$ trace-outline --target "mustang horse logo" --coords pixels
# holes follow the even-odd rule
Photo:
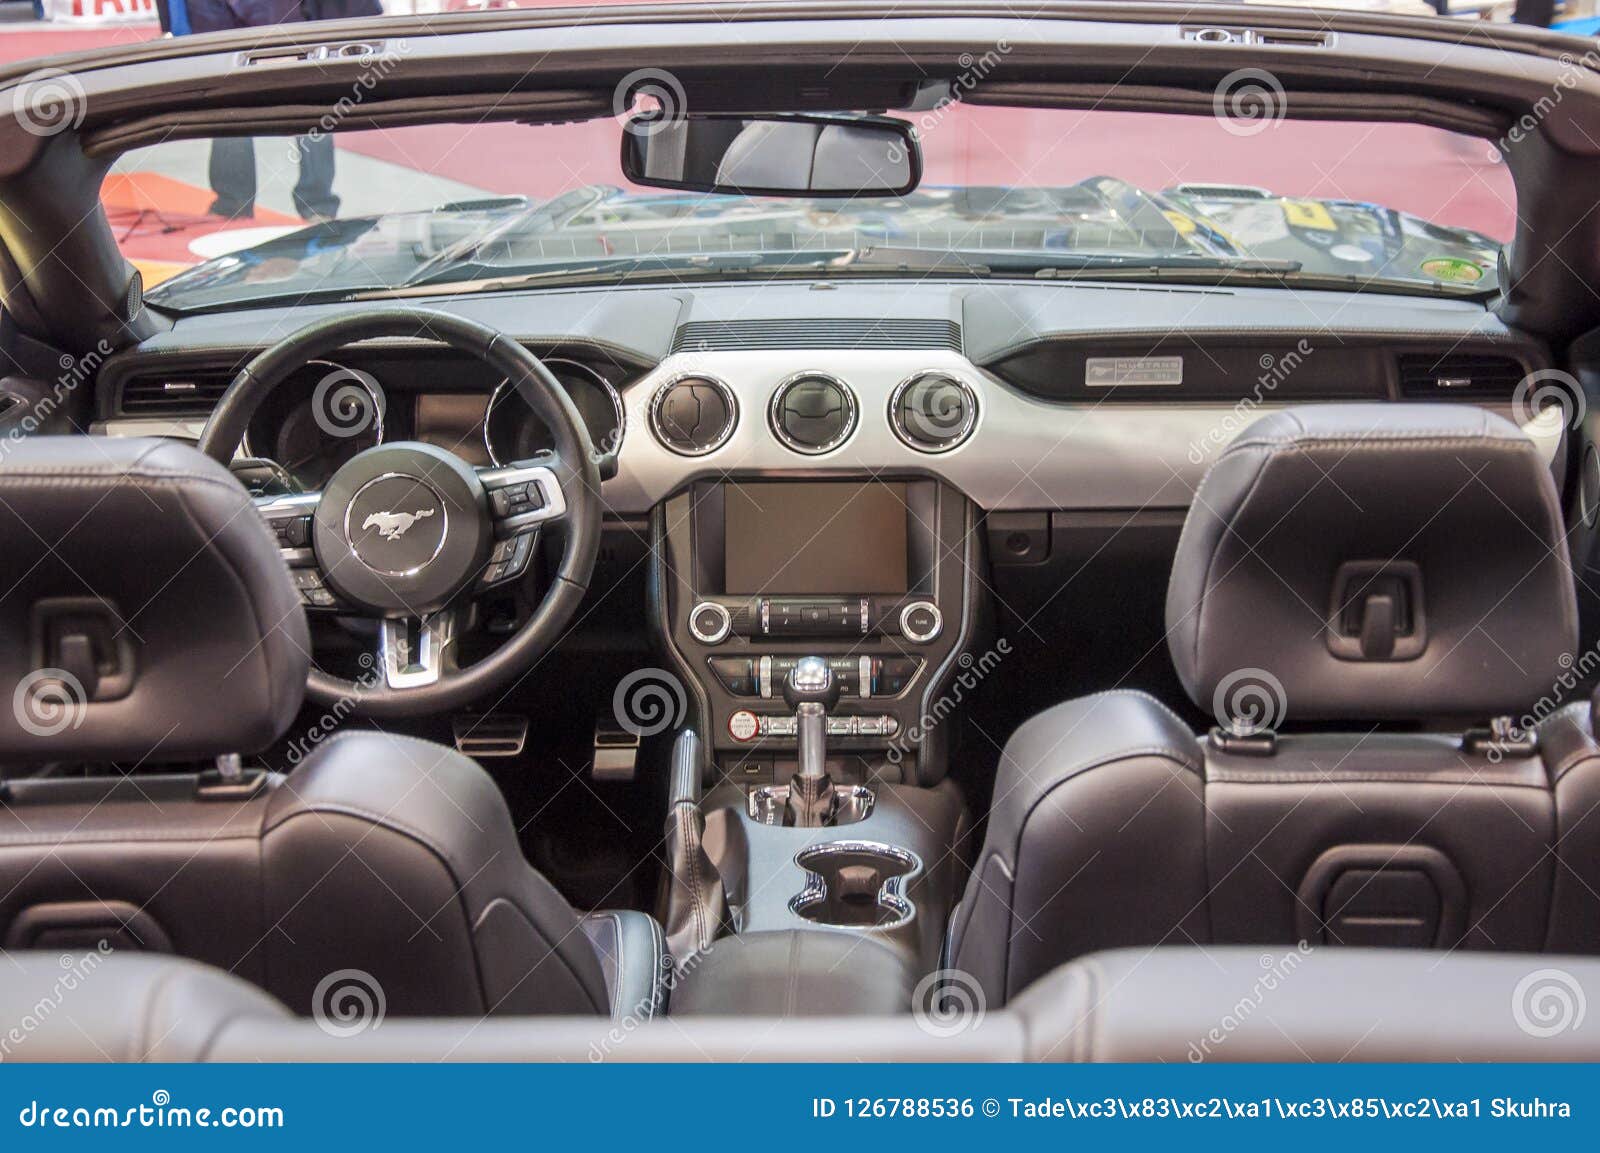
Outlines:
[[[429,508],[412,513],[383,511],[371,513],[362,524],[363,532],[376,526],[381,538],[391,541],[399,539],[417,520],[433,516],[435,509]]]

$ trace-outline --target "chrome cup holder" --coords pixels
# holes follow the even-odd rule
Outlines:
[[[849,825],[866,819],[872,812],[876,798],[874,790],[864,785],[834,785],[835,802],[832,817],[827,823],[827,827]],[[784,785],[759,786],[748,791],[747,811],[750,818],[758,824],[772,826],[781,826],[785,824],[790,786]]]
[[[909,878],[921,870],[921,861],[914,853],[896,846],[866,841],[840,841],[811,846],[796,854],[795,861],[807,874],[805,888],[790,901],[790,910],[800,917],[818,924],[842,927],[890,929],[905,925],[914,918],[915,908],[904,892]]]

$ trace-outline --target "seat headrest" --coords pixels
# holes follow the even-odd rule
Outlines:
[[[305,616],[273,537],[246,492],[226,469],[177,441],[66,436],[15,440],[0,462],[0,740],[0,758],[15,760],[136,760],[157,763],[263,750],[289,727],[302,700],[310,653]]]
[[[1517,714],[1550,691],[1577,646],[1577,607],[1559,503],[1551,472],[1533,442],[1509,422],[1473,405],[1353,404],[1284,409],[1253,423],[1221,454],[1200,484],[1180,537],[1166,604],[1167,638],[1184,689],[1201,709],[1263,729],[1294,720],[1470,718]]]

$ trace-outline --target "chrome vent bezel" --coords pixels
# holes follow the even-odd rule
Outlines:
[[[652,393],[648,413],[648,422],[653,439],[665,450],[680,457],[699,458],[712,454],[726,445],[736,430],[741,418],[741,410],[736,393],[726,382],[708,372],[693,370],[678,373],[661,382]],[[715,441],[702,449],[689,449],[673,444],[663,433],[660,426],[660,409],[664,398],[672,387],[686,380],[706,381],[723,395],[728,407],[728,421]]]
[[[980,418],[981,404],[977,390],[962,376],[950,370],[929,368],[917,371],[897,384],[890,394],[887,411],[888,422],[896,437],[910,449],[924,455],[941,455],[957,449],[971,438],[977,427]],[[936,442],[925,442],[917,439],[905,428],[900,416],[900,403],[905,392],[912,386],[929,377],[937,377],[951,382],[961,390],[967,400],[967,418],[952,436]]]
[[[854,435],[860,424],[860,404],[856,393],[847,382],[834,374],[819,370],[802,370],[783,379],[774,390],[768,404],[768,425],[775,438],[789,450],[803,456],[816,457],[828,454],[844,446]],[[830,441],[820,446],[807,445],[795,440],[782,426],[779,417],[781,401],[788,391],[796,385],[809,380],[824,380],[837,387],[845,399],[847,411],[846,423],[841,433]]]

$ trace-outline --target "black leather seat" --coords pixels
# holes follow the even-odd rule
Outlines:
[[[1559,504],[1549,470],[1519,429],[1469,406],[1352,405],[1285,410],[1254,423],[1223,453],[1200,486],[1179,541],[1167,602],[1168,646],[1188,696],[1227,728],[1201,737],[1157,699],[1123,690],[1066,702],[1023,724],[1003,753],[983,850],[951,925],[950,958],[1002,1001],[1062,961],[1097,949],[1166,943],[1324,943],[1600,953],[1600,755],[1587,703],[1571,704],[1578,617]],[[1536,747],[1508,737],[1465,739],[1460,728],[1495,718],[1538,732]],[[1377,730],[1387,720],[1428,731]]]
[[[0,793],[0,945],[7,949],[117,948],[177,953],[221,967],[264,987],[298,1012],[332,1011],[341,986],[364,984],[392,1015],[584,1013],[650,1016],[660,1007],[666,970],[660,926],[642,912],[579,914],[524,859],[502,795],[481,767],[447,747],[378,732],[346,731],[321,740],[350,710],[333,706],[296,740],[309,754],[291,774],[11,775]],[[0,763],[111,762],[143,766],[264,750],[290,729],[301,703],[310,651],[306,623],[275,543],[241,486],[221,467],[178,443],[69,437],[21,440],[0,463],[0,686],[15,707],[0,710]]]

